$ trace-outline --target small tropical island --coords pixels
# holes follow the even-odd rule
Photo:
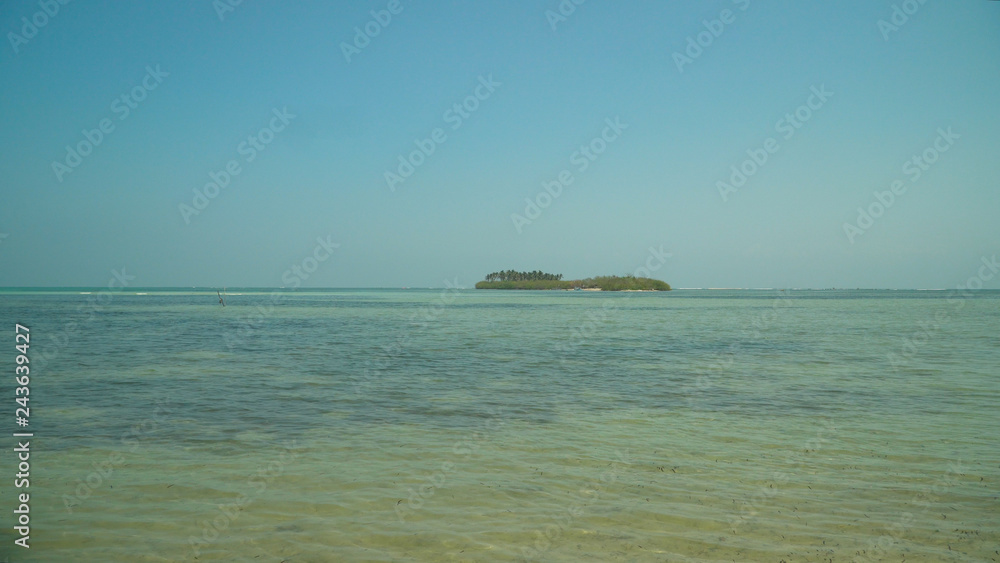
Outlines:
[[[588,278],[581,280],[563,280],[563,274],[550,274],[539,271],[521,272],[509,270],[486,274],[484,281],[476,282],[475,289],[556,290],[610,291],[670,291],[672,287],[664,281],[631,275],[617,276],[601,276]]]

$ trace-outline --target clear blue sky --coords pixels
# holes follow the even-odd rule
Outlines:
[[[130,3],[75,0],[48,17],[38,2],[4,2],[0,15],[0,105],[4,114],[0,143],[0,286],[88,286],[106,284],[112,270],[124,267],[140,286],[281,286],[283,273],[313,254],[319,236],[340,244],[302,285],[316,287],[442,286],[447,278],[467,287],[497,269],[540,269],[572,277],[629,272],[646,262],[651,245],[673,254],[655,275],[678,287],[953,287],[978,272],[981,258],[1000,253],[1000,2],[867,0],[765,3],[759,0],[676,2],[587,0],[553,28],[546,11],[558,12],[559,1],[434,2],[402,0],[388,25],[369,24],[378,34],[346,60],[342,47],[391,2],[271,2],[248,0],[220,17],[211,1]],[[778,145],[747,183],[724,201],[717,186],[771,137]],[[519,233],[512,218],[566,169],[574,181]],[[445,138],[393,192],[385,175],[439,127]],[[906,190],[852,243],[844,229],[898,179]],[[241,170],[200,213],[185,218],[179,209],[233,160]],[[584,171],[573,153],[604,133],[606,118],[628,125]],[[54,172],[53,161],[67,167],[67,146],[87,148],[83,130],[99,129],[102,122],[113,128],[71,172]],[[812,86],[834,93],[816,108],[788,140],[778,122],[810,100]],[[731,12],[703,52],[679,70],[676,57],[726,9]],[[948,149],[916,179],[903,166],[936,143]],[[242,143],[273,123],[278,129],[257,154]],[[920,7],[893,31],[878,21],[892,22],[894,4]],[[120,99],[145,81],[144,99],[130,108]],[[478,107],[459,122],[450,108],[464,102]],[[478,88],[483,100],[466,101],[489,76],[498,86]],[[32,35],[23,18],[44,22]],[[960,137],[938,140],[939,128]],[[271,119],[286,108],[295,118]],[[1000,275],[984,286],[1000,287]]]

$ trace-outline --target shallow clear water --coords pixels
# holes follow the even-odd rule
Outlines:
[[[31,328],[31,550],[13,547],[13,437],[4,448],[0,502],[7,514],[0,552],[15,561],[714,561],[996,561],[1000,544],[1000,292],[856,291],[694,291],[633,293],[358,290],[286,292],[276,303],[269,292],[231,289],[227,308],[219,307],[214,292],[138,290],[101,297],[79,291],[0,292],[0,319],[11,327],[0,361],[13,367],[13,322]],[[0,386],[3,397],[14,397],[9,376]]]

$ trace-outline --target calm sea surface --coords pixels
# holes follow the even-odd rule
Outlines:
[[[0,291],[4,372],[14,373],[14,322],[31,330],[30,551],[14,546],[15,472],[14,378],[3,377],[5,453],[0,460],[0,561],[214,561],[999,561],[1000,541],[1000,292],[888,291],[675,291],[667,293],[527,292],[456,290],[230,291],[225,309],[212,291],[131,290],[102,295],[96,290]]]

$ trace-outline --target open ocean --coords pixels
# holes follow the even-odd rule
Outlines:
[[[30,327],[30,427],[14,425],[14,377],[3,377],[7,434],[0,463],[0,505],[3,509],[0,560],[126,562],[196,561],[301,562],[342,561],[923,561],[1000,562],[1000,291],[678,290],[667,293],[540,292],[453,290],[303,290],[283,293],[231,288],[224,309],[213,291],[131,289],[101,295],[98,289],[0,291],[0,313],[8,340],[0,356],[5,372],[14,372],[14,322]],[[31,550],[14,547],[14,432],[31,431]]]

